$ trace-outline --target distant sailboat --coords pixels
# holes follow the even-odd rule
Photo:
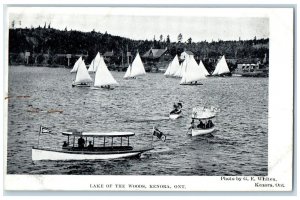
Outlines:
[[[131,65],[129,63],[129,65],[124,76],[124,78],[130,78],[131,69],[132,69]]]
[[[138,52],[133,62],[132,61],[132,65],[129,65],[126,72],[124,76],[124,78],[131,78],[139,76],[144,75],[146,74],[144,66],[140,57],[139,53]]]
[[[114,89],[109,86],[113,85],[117,85],[118,83],[114,78],[108,69],[102,56],[100,58],[100,62],[96,72],[95,75],[94,87],[91,89],[98,89],[102,88],[107,89]]]
[[[73,73],[76,73],[80,64],[82,61],[82,57],[80,57],[75,63],[71,71],[69,72]]]
[[[78,87],[90,87],[90,85],[88,83],[92,82],[92,79],[89,74],[86,67],[84,60],[82,60],[82,61],[79,65],[77,71],[75,81],[73,81],[72,86],[73,87],[77,86]]]
[[[182,78],[184,69],[186,68],[187,64],[187,62],[189,58],[187,58],[180,64],[178,69],[174,75],[175,77]]]
[[[210,75],[206,68],[205,67],[202,61],[200,60],[199,66],[202,71],[205,75],[205,76],[209,76]]]
[[[180,65],[179,62],[177,54],[169,65],[164,75],[168,77],[175,77],[176,72],[180,69]]]
[[[100,53],[98,52],[96,56],[92,61],[88,70],[88,72],[96,73],[94,72],[96,72],[98,67],[99,67],[100,63]]]
[[[183,74],[182,78],[180,82],[180,85],[202,85],[202,83],[198,83],[196,82],[200,80],[206,78],[204,73],[203,73],[201,69],[198,65],[194,58],[195,57],[192,57],[188,59],[185,59],[186,65],[183,66]]]
[[[212,75],[219,75],[219,76],[221,75],[230,74],[230,71],[226,62],[225,58],[224,54],[218,63]]]

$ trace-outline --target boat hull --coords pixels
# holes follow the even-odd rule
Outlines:
[[[181,117],[181,113],[177,114],[170,114],[169,117],[171,119],[176,119],[180,117]]]
[[[96,152],[92,151],[73,151],[53,150],[36,148],[32,148],[32,160],[85,160],[106,160],[124,158],[136,157],[140,156],[144,152],[152,150],[154,148],[143,149],[139,150],[119,151]]]
[[[200,85],[204,85],[201,83],[195,83],[197,84],[193,83],[183,83],[179,85],[186,85],[193,86]]]
[[[110,88],[100,87],[91,87],[92,90],[114,90],[114,88]]]
[[[214,131],[215,131],[215,127],[211,127],[213,128],[205,129],[192,129],[191,133],[189,133],[193,136],[203,135],[211,133]]]

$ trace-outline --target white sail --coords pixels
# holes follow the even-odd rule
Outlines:
[[[97,87],[103,86],[106,85],[114,85],[119,83],[114,79],[112,75],[108,69],[104,61],[103,57],[100,57],[100,62],[95,75],[95,79],[94,86]]]
[[[220,75],[226,73],[230,73],[230,71],[226,62],[225,58],[224,54],[218,63],[212,75]]]
[[[95,72],[94,67],[94,60],[95,60],[94,58],[89,66],[88,71],[89,72]]]
[[[187,64],[188,58],[186,58],[180,65],[178,69],[174,75],[176,77],[180,77],[180,79],[183,75],[184,70]]]
[[[171,74],[170,73],[171,63],[169,63],[167,68],[164,74],[166,76],[170,76]]]
[[[180,67],[181,68],[179,63],[178,56],[176,55],[170,64],[165,74],[165,75],[170,76],[180,76],[181,73],[181,69],[179,72]],[[177,73],[178,71],[178,75]]]
[[[123,78],[129,78],[130,76],[131,70],[132,68],[130,64],[129,65]]]
[[[71,71],[69,72],[73,73],[76,73],[80,64],[82,61],[82,57],[80,57],[75,63]]]
[[[194,81],[198,81],[206,78],[204,73],[202,71],[193,57],[192,57],[188,59],[185,59],[186,63],[187,64],[183,66],[183,74],[182,78],[180,82],[180,84],[186,83],[190,83]]]
[[[202,61],[200,60],[199,66],[202,71],[205,75],[206,76],[210,75],[206,68],[205,67]]]
[[[79,66],[77,70],[76,78],[75,79],[75,83],[85,83],[92,82],[92,79],[89,74],[84,61],[83,59]]]
[[[142,75],[145,75],[146,74],[144,66],[140,57],[139,53],[138,52],[133,62],[132,63],[131,68],[132,66],[130,76],[128,77],[134,77]]]
[[[100,63],[100,53],[98,52],[96,56],[91,63],[89,68],[88,71],[91,72],[96,72],[98,67],[99,67]]]

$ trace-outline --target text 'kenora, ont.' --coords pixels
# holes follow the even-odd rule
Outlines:
[[[270,177],[262,177],[254,176],[236,177],[226,177],[222,176],[221,179],[221,181],[238,182],[250,182],[254,183],[254,186],[257,187],[274,188],[272,187],[283,188],[286,186],[284,184],[280,183],[278,183],[276,178]]]

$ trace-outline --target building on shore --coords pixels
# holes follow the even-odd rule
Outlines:
[[[166,68],[168,64],[172,59],[172,55],[171,57],[169,50],[167,48],[163,49],[154,49],[152,48],[142,55],[142,58],[145,68],[146,71],[159,72],[157,71],[161,68]]]

